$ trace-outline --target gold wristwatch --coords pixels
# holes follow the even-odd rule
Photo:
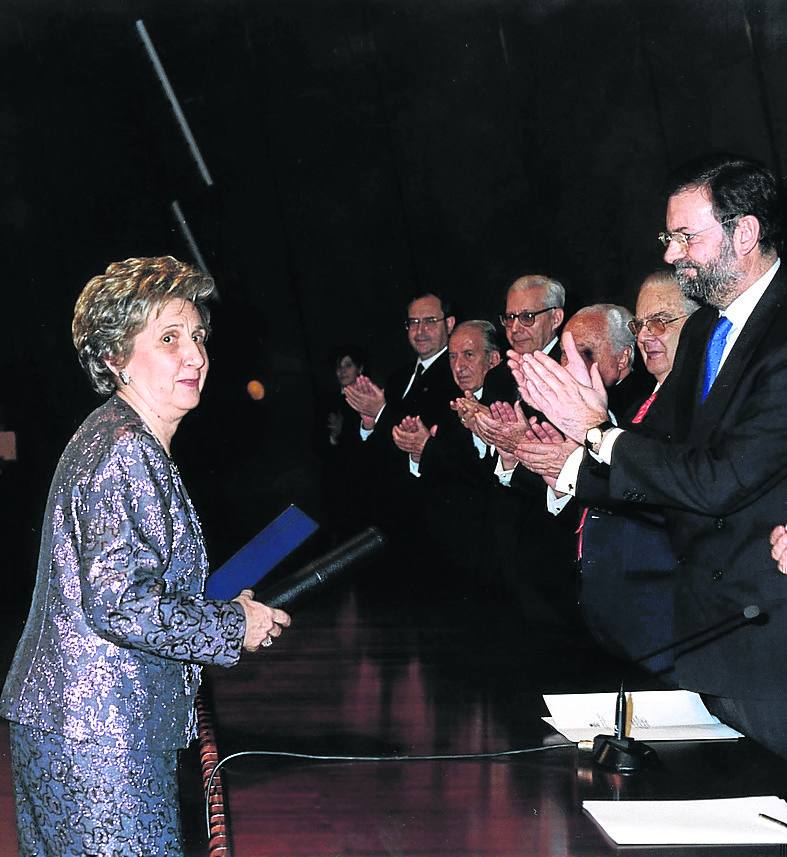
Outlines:
[[[601,446],[606,432],[610,429],[615,427],[613,423],[608,420],[598,425],[592,427],[586,432],[585,439],[585,448],[595,455],[599,455]]]

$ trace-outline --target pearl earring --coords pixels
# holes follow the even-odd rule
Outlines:
[[[128,385],[131,383],[131,379],[126,369],[121,369],[119,372],[120,379],[124,385]]]

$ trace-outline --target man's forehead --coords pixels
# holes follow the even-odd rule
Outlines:
[[[519,308],[536,309],[542,308],[546,293],[546,287],[542,285],[534,285],[523,289],[519,288],[509,290],[507,297],[507,308],[515,307]]]
[[[449,340],[449,349],[455,351],[473,348],[477,348],[482,342],[481,330],[470,328],[465,330],[460,330],[452,334]]]
[[[661,313],[671,314],[682,308],[678,287],[671,288],[667,286],[645,286],[638,297],[636,307],[636,315],[640,318],[644,318]]]
[[[598,313],[588,313],[578,317],[572,317],[566,324],[565,329],[571,332],[573,336],[596,337],[604,336],[607,331],[607,325],[606,318],[602,315]]]
[[[668,228],[675,230],[689,228],[697,218],[714,219],[712,199],[708,188],[704,186],[683,189],[669,197],[666,214]]]
[[[441,306],[440,301],[437,297],[429,295],[417,299],[408,306],[408,317],[439,315]]]

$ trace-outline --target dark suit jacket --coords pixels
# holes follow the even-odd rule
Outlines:
[[[488,550],[489,528],[488,514],[491,494],[497,489],[502,490],[493,474],[494,458],[488,450],[485,458],[481,459],[474,445],[471,432],[462,426],[456,414],[440,423],[437,433],[425,446],[419,466],[421,477],[418,481],[422,499],[421,510],[424,524],[430,531],[438,546],[447,568],[461,571],[465,580],[486,584],[493,578],[496,572]]]
[[[517,386],[505,357],[503,357],[502,361],[496,366],[489,370],[484,380],[483,403],[488,404],[498,401],[513,403],[520,399]]]
[[[406,455],[397,448],[392,438],[392,428],[406,416],[419,416],[427,427],[458,420],[450,408],[450,402],[461,394],[453,380],[446,351],[432,363],[412,385],[406,396],[403,395],[415,367],[415,362],[403,366],[392,374],[385,384],[386,405],[371,436],[362,444],[361,463],[372,481],[369,502],[370,520],[381,525],[390,533],[407,533],[412,531],[412,510],[421,504],[421,486],[409,473]]]
[[[762,698],[783,696],[787,682],[787,578],[778,573],[769,553],[768,534],[787,514],[787,279],[781,268],[754,310],[718,376],[706,402],[700,403],[705,348],[719,314],[712,307],[699,310],[685,324],[672,373],[663,391],[665,398],[659,429],[670,438],[664,442],[627,432],[616,441],[609,470],[610,498],[641,504],[655,504],[664,508],[673,547],[679,559],[675,605],[676,637],[682,637],[706,627],[753,603],[769,613],[768,623],[747,625],[692,652],[678,653],[676,668],[681,686],[723,696]]]
[[[629,419],[635,414],[636,410],[651,393],[655,385],[653,377],[645,370],[636,365],[634,370],[619,383],[608,390],[608,407],[620,424]]]
[[[580,572],[580,605],[586,625],[596,639],[611,653],[633,661],[674,641],[673,604],[674,577],[677,560],[672,550],[663,513],[657,508],[608,501],[603,507],[595,506],[589,508],[583,524]],[[642,402],[633,404],[620,426],[654,437],[650,424],[658,421],[659,410],[664,406],[661,390],[642,423],[635,425],[631,423]],[[670,650],[643,662],[645,669],[659,674],[663,680],[673,681],[674,653]],[[582,474],[582,488],[590,495],[589,480],[598,479],[600,488],[596,493],[606,500],[608,496],[606,481],[586,468]],[[645,398],[652,392],[653,378],[649,375],[650,387]]]
[[[427,427],[438,424],[448,416],[453,415],[450,409],[450,401],[461,395],[453,379],[449,363],[446,350],[415,380],[407,395],[402,397],[415,368],[415,362],[401,367],[391,375],[385,384],[386,406],[374,431],[374,435],[386,435],[389,442],[391,429],[406,416],[420,416]]]
[[[423,475],[436,479],[444,479],[450,477],[475,487],[488,484],[493,478],[494,463],[489,449],[485,458],[481,459],[473,442],[472,433],[462,426],[457,415],[451,411],[450,417],[442,421],[435,436],[427,442],[423,452],[419,469]]]
[[[501,354],[502,360],[497,366],[489,370],[484,381],[483,403],[488,404],[499,401],[513,403],[521,400],[516,382],[508,365],[505,349]],[[561,358],[561,350],[559,341],[546,353],[553,359],[559,362]]]
[[[570,538],[563,531],[566,520],[556,520],[545,511],[543,481],[538,478],[538,491],[525,491],[503,487],[494,473],[496,454],[480,459],[472,440],[472,434],[461,425],[455,413],[450,420],[441,424],[435,437],[427,442],[421,460],[418,487],[421,491],[423,520],[439,547],[453,583],[458,583],[452,572],[461,571],[466,580],[479,586],[481,591],[518,602],[529,628],[560,627],[573,620],[576,601],[573,555],[569,551],[568,562],[561,561]]]
[[[414,381],[406,396],[402,397],[415,368],[415,363],[410,363],[399,368],[389,377],[384,386],[386,405],[370,437],[364,442],[365,454],[390,473],[398,474],[401,469],[402,454],[394,444],[391,434],[392,428],[400,423],[405,416],[420,416],[425,425],[430,428],[454,416],[450,408],[450,401],[461,395],[453,379],[446,350]]]
[[[509,488],[502,488],[495,477],[496,489],[490,496],[490,517],[495,521],[490,530],[493,534],[487,542],[493,542],[500,558],[499,563],[512,586],[526,587],[521,595],[522,601],[534,600],[534,612],[544,613],[549,607],[570,621],[574,622],[577,599],[574,531],[576,527],[576,515],[570,511],[555,517],[546,510],[546,488],[542,477],[517,464],[513,472]],[[482,401],[485,405],[497,401],[520,402],[526,417],[534,416],[543,421],[544,416],[520,400],[518,389],[510,369],[505,361],[488,372],[485,380]],[[548,354],[555,360],[560,360],[560,348],[556,344]]]

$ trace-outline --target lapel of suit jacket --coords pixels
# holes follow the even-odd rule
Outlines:
[[[687,322],[681,334],[679,347],[674,368],[667,380],[672,407],[672,428],[676,433],[676,440],[684,440],[688,437],[695,422],[695,415],[700,406],[704,374],[704,360],[708,341],[718,318],[718,312],[715,308],[706,306],[699,309]]]
[[[398,368],[386,381],[384,389],[386,394],[386,400],[388,404],[398,403],[402,400],[405,389],[414,371],[414,364],[410,363],[409,365]]]
[[[785,304],[787,286],[780,269],[761,297],[751,314],[722,367],[704,403],[696,408],[695,415],[694,430],[702,436],[707,436],[718,423],[729,405],[742,376],[771,325],[776,313],[780,312]],[[700,384],[704,373],[704,351],[701,363]]]

